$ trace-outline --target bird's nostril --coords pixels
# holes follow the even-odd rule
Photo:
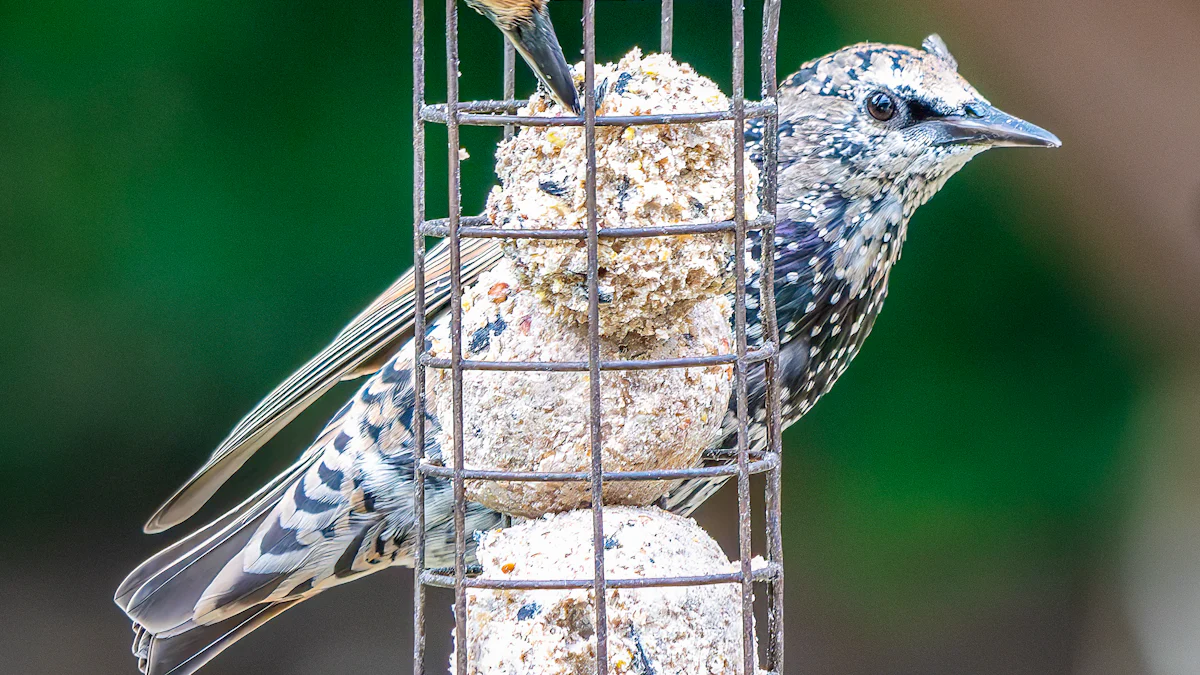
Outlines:
[[[965,114],[969,117],[976,118],[981,118],[984,116],[975,105],[969,104],[964,107]]]

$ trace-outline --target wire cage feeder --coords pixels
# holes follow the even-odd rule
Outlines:
[[[514,99],[514,48],[505,41],[503,101],[459,101],[458,0],[445,0],[447,96],[444,104],[425,103],[425,0],[413,0],[413,75],[415,335],[425,334],[425,238],[447,237],[450,251],[451,351],[449,358],[432,358],[421,340],[416,340],[415,419],[425,419],[425,368],[443,368],[451,371],[455,463],[451,468],[424,461],[425,425],[414,424],[416,546],[414,597],[414,675],[426,673],[426,586],[453,588],[458,672],[467,672],[467,589],[591,589],[595,608],[595,673],[608,673],[606,589],[728,584],[740,585],[744,673],[783,673],[783,579],[780,510],[781,433],[778,374],[779,340],[773,293],[777,167],[776,51],[781,0],[764,0],[761,51],[761,101],[745,100],[745,28],[743,0],[732,0],[732,94],[729,108],[702,112],[635,116],[597,116],[595,101],[595,0],[583,0],[584,115],[573,117],[534,117],[515,114],[524,101]],[[598,269],[598,239],[688,235],[732,231],[735,244],[734,353],[656,360],[613,361],[600,359]],[[643,228],[597,228],[595,127],[733,121],[734,148],[742,147],[746,119],[764,119],[759,217],[747,221],[744,202],[745,154],[734,151],[734,219],[721,222],[675,224]],[[588,360],[576,362],[492,362],[462,358],[462,281],[460,271],[460,242],[463,237],[535,238],[583,240],[587,246]],[[601,371],[676,368],[732,364],[737,418],[737,451],[709,453],[707,466],[685,469],[606,473],[601,452]],[[736,572],[690,577],[613,579],[605,577],[602,485],[606,482],[676,480],[719,476],[736,477],[739,559]],[[580,473],[517,472],[464,469],[462,372],[470,370],[586,372],[589,380],[591,469]],[[586,229],[570,230],[487,228],[484,218],[461,215],[460,126],[504,126],[508,138],[517,126],[583,126],[586,157]],[[465,480],[510,481],[582,481],[590,483],[595,571],[592,579],[509,580],[476,578],[466,563]],[[453,480],[455,552],[453,568],[425,568],[425,479],[433,475]],[[425,127],[429,123],[446,125],[449,172],[448,218],[426,220]],[[761,346],[750,349],[747,338],[747,235],[752,229],[761,231],[759,309],[763,327]],[[767,442],[764,449],[751,451],[748,430],[748,369],[761,363],[765,375]],[[752,570],[751,475],[764,473],[765,566]],[[755,644],[755,583],[765,588],[766,619],[761,663]],[[661,0],[661,52],[672,51],[674,0]]]

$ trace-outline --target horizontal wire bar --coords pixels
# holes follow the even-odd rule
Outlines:
[[[585,240],[587,233],[585,229],[520,229],[491,227],[486,216],[460,217],[459,236],[465,238],[551,239],[558,240]],[[654,227],[626,228],[601,228],[598,233],[600,239],[636,238],[687,235],[734,231],[736,224],[732,221],[688,223],[673,224]],[[427,220],[421,226],[422,235],[434,237],[446,237],[450,233],[446,218]],[[748,230],[762,230],[773,223],[773,217],[768,213],[747,222]]]
[[[678,480],[697,478],[705,478],[737,475],[739,471],[738,464],[725,464],[716,466],[620,472],[602,472],[603,481],[633,481]],[[463,479],[495,481],[536,482],[588,482],[591,477],[590,472],[549,472],[484,470],[462,469]],[[778,466],[778,455],[770,454],[759,460],[749,463],[748,474],[765,473]],[[455,473],[454,468],[427,463],[420,464],[420,471],[427,476],[452,477]]]
[[[507,101],[485,100],[458,104],[458,124],[465,126],[498,126],[511,125],[537,127],[582,127],[586,124],[583,116],[557,116],[553,117],[509,114],[501,111],[514,111],[528,102],[520,100]],[[594,117],[596,126],[635,126],[702,123],[733,120],[735,115],[731,109],[681,113],[668,113],[637,115],[607,115]],[[448,107],[445,103],[428,105],[421,109],[422,121],[445,124],[449,121]],[[749,119],[769,116],[776,111],[776,103],[772,101],[753,102],[747,101],[745,105],[745,117]]]
[[[685,368],[732,364],[736,362],[738,355],[730,353],[704,356],[646,360],[604,360],[600,362],[600,369],[606,371],[626,371]],[[584,372],[588,370],[588,361],[541,362],[493,361],[463,359],[460,364],[463,371],[540,372]],[[760,348],[747,352],[745,359],[748,364],[765,361],[775,355],[776,347],[771,343]],[[446,358],[435,358],[424,352],[421,357],[421,365],[445,370],[451,368],[451,360]]]
[[[605,579],[605,588],[622,589],[672,587],[742,583],[742,571],[735,572],[693,576]],[[485,579],[477,577],[468,577],[463,580],[463,587],[490,590],[558,590],[591,589],[594,583],[594,579]],[[422,585],[453,589],[455,582],[449,568],[429,568],[421,576]],[[783,570],[775,563],[770,563],[751,571],[751,582],[768,582],[779,578]]]

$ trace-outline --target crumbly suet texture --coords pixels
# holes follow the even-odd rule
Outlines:
[[[606,593],[609,675],[637,675],[677,673],[692,675],[727,675],[743,672],[740,587],[733,583],[669,588],[613,589]],[[592,675],[595,671],[595,610],[592,590],[467,591],[467,649],[469,665],[461,675]],[[716,542],[693,521],[655,508],[604,507],[605,565],[607,579],[694,576],[737,571]],[[594,569],[592,511],[582,510],[545,517],[484,535],[478,551],[484,579],[593,579]],[[452,655],[450,672],[458,674]]]
[[[740,136],[735,140],[732,122],[596,128],[596,195],[598,228],[649,227],[680,223],[725,221],[734,218],[734,152],[743,152]],[[650,335],[673,323],[696,302],[733,290],[733,234],[711,234],[599,241],[600,334],[619,338],[628,333]],[[496,172],[500,183],[489,195],[486,214],[493,226],[520,229],[586,229],[586,211],[584,130],[580,127],[526,127],[498,148]],[[722,110],[730,104],[714,82],[661,53],[643,57],[637,48],[616,64],[596,65],[598,115],[638,115]],[[583,324],[587,319],[586,247],[583,242],[522,239],[506,242],[507,250],[528,286],[558,314]],[[757,218],[757,167],[745,160],[745,202],[747,219]],[[538,92],[520,114],[550,117],[566,114],[548,95]]]
[[[473,469],[553,472],[590,470],[589,441],[590,398],[587,372],[463,372],[463,419],[465,467]],[[730,365],[659,370],[604,371],[601,376],[601,435],[605,471],[636,471],[695,467],[718,433],[732,392]],[[555,317],[521,282],[510,261],[503,260],[463,294],[463,358],[494,361],[587,361],[587,327]],[[623,341],[601,338],[600,358],[614,360],[658,359],[723,354],[733,350],[729,301],[723,296],[694,303],[667,332],[647,337],[629,335]],[[591,493],[587,482],[512,482],[467,481],[467,498],[502,512],[527,517],[589,505]],[[450,370],[430,368],[428,381],[431,409],[442,423],[438,438],[446,465],[454,465]],[[646,505],[666,493],[672,481],[614,481],[604,486],[605,503]],[[441,358],[450,356],[450,330],[444,325],[430,334],[432,354]]]

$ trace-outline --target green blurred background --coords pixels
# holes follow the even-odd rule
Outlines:
[[[968,78],[997,105],[1057,132],[1062,150],[989,153],[972,163],[917,215],[884,313],[863,353],[830,396],[786,434],[785,510],[789,673],[1200,673],[1199,429],[1200,423],[1200,7],[1182,0],[1131,6],[1058,0],[1003,3],[785,0],[780,45],[781,76],[820,54],[863,39],[916,44],[930,31],[943,34]],[[256,400],[318,349],[411,262],[411,6],[395,2],[65,0],[0,5],[0,412],[0,513],[1,671],[15,673],[132,673],[128,624],[109,598],[125,572],[169,540],[140,534],[142,520],[196,467]],[[271,623],[205,668],[210,673],[408,672],[412,576],[394,570],[327,594]],[[726,3],[677,0],[676,55],[729,89],[729,23]],[[268,445],[204,513],[215,515],[290,462],[349,390],[343,386]],[[614,61],[635,45],[657,47],[656,2],[599,2],[599,57]],[[462,12],[463,98],[498,98],[501,40],[485,19]],[[464,210],[477,211],[493,178],[490,159],[499,130],[465,130]],[[430,214],[444,214],[444,132],[430,129]],[[431,99],[443,91],[441,5],[428,8]],[[568,57],[578,55],[580,3],[562,0],[552,10]],[[734,498],[728,489],[697,516],[727,541]],[[432,641],[445,649],[449,596],[434,595]],[[748,5],[748,32],[756,35],[762,2]],[[522,65],[518,90],[528,94],[534,82]]]

